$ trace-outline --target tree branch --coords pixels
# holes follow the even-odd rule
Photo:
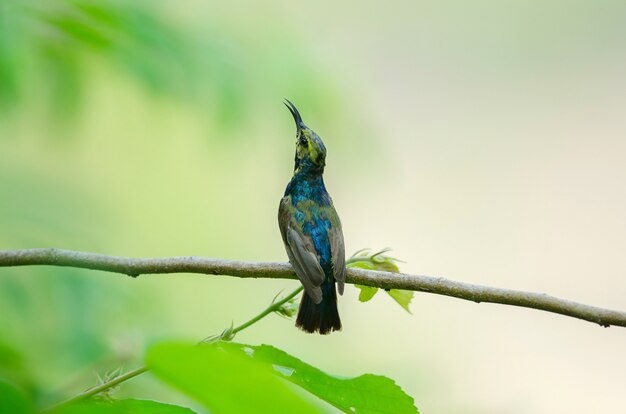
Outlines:
[[[232,276],[246,278],[266,278],[297,279],[289,263],[253,262],[246,262],[194,257],[152,258],[130,258],[49,248],[0,251],[0,267],[38,265],[64,266],[120,273],[135,277],[144,274],[195,273]],[[626,327],[626,312],[604,309],[538,293],[510,290],[453,281],[438,277],[422,276],[350,268],[347,273],[347,282],[387,289],[402,289],[439,294],[476,302],[496,303],[541,310],[581,319],[607,327],[612,325]]]

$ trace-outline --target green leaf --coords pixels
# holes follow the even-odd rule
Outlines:
[[[0,413],[23,414],[33,413],[32,405],[31,406],[23,393],[18,388],[6,381],[0,379]]]
[[[225,342],[220,342],[215,344],[196,346],[176,344],[162,344],[154,346],[148,351],[147,362],[153,373],[166,382],[205,405],[212,413],[318,413],[316,409],[300,395],[294,392],[287,383],[279,379],[269,365],[261,363],[247,356],[244,351]]]
[[[386,271],[388,272],[399,273],[399,269],[397,265],[398,260],[385,254],[390,250],[388,248],[375,253],[370,253],[370,249],[363,249],[358,251],[350,258],[346,262],[347,267],[359,268],[369,270]],[[409,305],[413,298],[415,292],[406,290],[391,289],[386,291],[392,299],[393,299],[404,309],[412,315]],[[361,290],[359,297],[360,302],[367,302],[374,296],[378,288],[361,285],[354,285]]]
[[[419,412],[414,404],[413,398],[404,392],[392,379],[382,376],[370,374],[366,374],[353,378],[343,378],[330,375],[280,350],[268,345],[253,346],[231,343],[227,343],[225,347],[233,352],[237,350],[242,354],[254,360],[265,363],[272,368],[277,375],[299,386],[346,413],[360,413],[365,414],[388,413],[402,414],[407,413],[415,414]]]
[[[379,270],[376,265],[369,260],[369,258],[365,258],[363,259],[357,258],[359,259],[348,259],[351,261],[347,263],[347,267],[354,268],[359,268],[367,270]]]
[[[123,400],[116,400],[100,401],[96,400],[80,402],[54,411],[55,414],[195,414],[195,412],[188,408],[147,400],[125,399]]]
[[[361,285],[354,285],[361,290],[359,296],[359,301],[364,302],[371,300],[378,290],[378,288],[369,286]]]
[[[393,289],[386,292],[401,306],[409,313],[412,314],[409,305],[412,300],[414,295],[413,291]]]
[[[369,260],[369,258],[362,258],[355,256],[361,252],[357,252],[352,257],[347,263],[347,267],[355,268],[359,268],[369,270],[376,270],[376,265]],[[362,285],[354,285],[361,290],[359,297],[359,301],[364,302],[371,300],[378,290],[379,288]]]

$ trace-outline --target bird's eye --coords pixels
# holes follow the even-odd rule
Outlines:
[[[307,144],[307,140],[305,136],[303,135],[302,134],[299,138],[299,143],[304,146],[305,145]]]

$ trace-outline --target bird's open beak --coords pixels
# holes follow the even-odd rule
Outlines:
[[[290,111],[294,119],[298,131],[305,126],[299,113],[299,112],[292,102],[288,101],[286,98],[284,103]]]

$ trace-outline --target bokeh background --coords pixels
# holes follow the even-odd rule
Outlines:
[[[296,103],[308,124],[324,138],[328,150],[326,182],[343,222],[347,249],[392,247],[404,271],[502,287],[544,292],[604,307],[626,310],[626,4],[622,1],[463,1],[311,2],[118,2],[1,0],[0,17],[0,249],[48,246],[136,257],[191,255],[261,261],[286,261],[276,221],[278,202],[292,171],[295,125],[281,101],[285,96]],[[626,402],[626,332],[537,311],[465,301],[417,293],[409,316],[385,294],[360,304],[351,285],[339,304],[345,329],[328,337],[307,336],[276,315],[237,336],[240,342],[272,344],[332,374],[347,376],[370,372],[391,376],[413,397],[422,413],[491,413],[618,412]],[[280,289],[291,290],[297,282],[179,275],[147,276],[136,278],[70,268],[0,268],[0,369],[34,390],[41,405],[80,391],[116,367],[132,368],[139,364],[146,346],[162,339],[197,340],[256,314]],[[157,381],[146,374],[120,387],[117,394],[186,403],[182,396],[167,393]]]

